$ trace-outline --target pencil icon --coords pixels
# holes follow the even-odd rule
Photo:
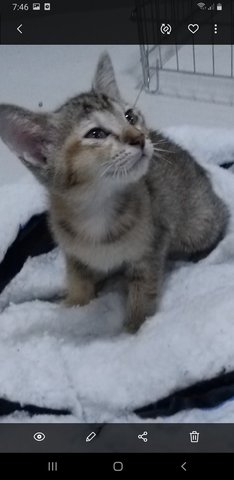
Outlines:
[[[88,442],[92,441],[95,436],[96,436],[96,433],[95,432],[91,432],[86,438],[86,442]]]

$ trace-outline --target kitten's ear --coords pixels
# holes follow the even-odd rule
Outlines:
[[[93,82],[92,87],[95,92],[104,94],[118,101],[122,99],[116,82],[114,70],[110,56],[107,52],[103,52],[99,59],[97,66],[96,71]]]
[[[0,136],[10,149],[14,151],[19,158],[32,172],[42,183],[47,184],[49,179],[48,156],[52,142],[50,137],[51,131],[51,127],[48,114],[35,113],[17,106],[1,104],[0,107]]]

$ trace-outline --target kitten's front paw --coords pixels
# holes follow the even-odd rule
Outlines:
[[[96,294],[95,293],[95,287],[93,283],[88,281],[84,281],[82,282],[77,280],[76,282],[70,283],[65,301],[66,306],[84,306],[88,304],[91,300],[95,298]]]
[[[94,289],[83,289],[76,292],[69,292],[64,302],[66,306],[84,306],[90,303],[91,300],[95,298],[95,294]]]
[[[69,307],[76,306],[84,306],[88,304],[91,300],[91,298],[82,298],[72,297],[68,295],[64,300],[63,302],[65,306]]]
[[[124,329],[129,333],[131,334],[135,334],[140,328],[145,319],[138,320],[134,319],[130,319],[132,320],[127,320],[124,325]]]

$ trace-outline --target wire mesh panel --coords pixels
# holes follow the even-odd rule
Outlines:
[[[195,44],[194,35],[189,35],[188,26],[195,26],[193,22],[194,15],[199,7],[195,1],[181,0],[177,2],[170,0],[161,1],[157,0],[139,1],[137,2],[137,19],[144,88],[150,93],[164,93],[217,102],[234,104],[234,54],[233,43],[224,45],[215,43],[218,26],[217,22],[218,3],[211,4],[212,9],[207,11],[207,15],[199,18],[203,28],[209,30],[209,45]],[[226,10],[226,16],[230,13],[234,19],[233,1],[226,1],[225,6],[227,10],[229,4],[230,11]],[[227,23],[225,23],[225,17],[221,28],[229,29],[232,35],[232,27]],[[177,43],[177,39],[182,40],[183,43]],[[174,31],[172,36],[170,29]]]

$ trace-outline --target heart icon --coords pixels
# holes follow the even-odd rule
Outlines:
[[[197,24],[189,24],[188,26],[188,30],[193,34],[195,34],[199,29],[199,25]]]

